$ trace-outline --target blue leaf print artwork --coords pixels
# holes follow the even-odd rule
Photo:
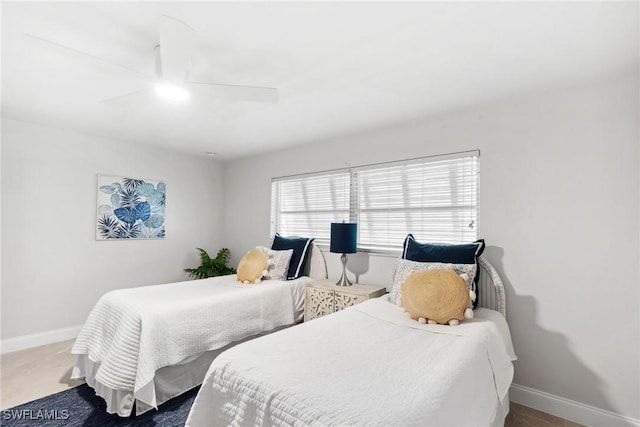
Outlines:
[[[165,226],[166,184],[160,181],[156,181],[108,176],[98,176],[98,199],[96,237],[98,240],[119,239],[165,239]]]
[[[114,190],[114,187],[110,185],[106,185],[104,186],[100,186],[99,189],[101,191],[104,193],[109,194],[113,194]]]
[[[140,185],[136,188],[136,192],[146,198],[150,205],[158,205],[162,199],[163,195],[160,191],[156,190],[152,184],[145,183]]]
[[[152,215],[151,215],[149,219],[144,221],[144,223],[147,227],[152,228],[158,228],[162,226],[164,222],[164,217],[160,215],[154,214]]]
[[[133,224],[125,223],[118,227],[116,232],[118,238],[130,239],[131,238],[137,238],[140,232],[140,224]]]
[[[131,190],[127,188],[120,191],[120,207],[135,207],[135,205],[141,201],[141,197],[136,190]]]
[[[134,208],[129,207],[125,207],[119,208],[114,210],[114,213],[119,220],[125,223],[129,224],[133,224],[139,220],[146,221],[150,216],[150,205],[146,202],[141,202],[143,203],[136,204]]]
[[[136,222],[137,218],[137,214],[134,208],[126,207],[121,208],[114,209],[114,213],[119,220],[123,222],[128,224],[132,224]]]
[[[112,206],[120,206],[121,202],[120,199],[120,195],[119,193],[116,193],[112,194],[110,199],[111,201]]]
[[[128,178],[123,178],[122,180],[124,185],[127,190],[135,190],[138,185],[143,184],[146,182],[144,180],[140,180]]]
[[[141,202],[135,206],[136,218],[141,220],[144,221],[148,220],[151,214],[150,206],[149,203],[145,202]]]
[[[153,191],[155,191],[154,185],[149,183],[143,183],[139,185],[138,185],[135,190],[138,194],[142,196],[149,197]]]
[[[98,229],[102,237],[106,239],[116,238],[117,234],[117,229],[118,227],[117,220],[111,216],[107,215],[102,215],[98,220]]]

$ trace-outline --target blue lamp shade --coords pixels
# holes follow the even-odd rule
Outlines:
[[[357,253],[357,223],[331,223],[330,253]]]

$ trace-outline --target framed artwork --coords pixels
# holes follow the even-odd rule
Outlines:
[[[98,175],[96,240],[133,239],[165,239],[165,232],[166,183],[160,181],[138,179],[114,176]]]

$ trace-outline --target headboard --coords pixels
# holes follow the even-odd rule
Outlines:
[[[506,317],[506,301],[504,288],[500,277],[494,267],[490,264],[486,258],[481,255],[478,259],[479,266],[478,295],[478,306],[488,308],[499,312]],[[327,269],[325,259],[323,253],[317,246],[313,245],[311,256],[308,267],[308,276],[314,279],[323,279],[327,278]]]
[[[479,269],[478,293],[479,295],[478,306],[488,308],[499,312],[506,317],[506,301],[504,288],[500,277],[494,267],[482,256],[478,257]]]
[[[326,262],[324,256],[322,252],[317,246],[312,244],[312,248],[311,257],[309,261],[309,265],[307,267],[308,271],[306,275],[307,275],[313,279],[327,279],[327,271]]]

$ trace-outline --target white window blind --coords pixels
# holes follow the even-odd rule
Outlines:
[[[318,244],[329,244],[330,223],[343,221],[358,222],[358,249],[385,252],[399,250],[407,233],[411,233],[420,241],[451,243],[471,242],[477,239],[479,200],[479,151],[447,155],[359,167],[354,169],[274,179],[272,183],[272,209],[271,236],[277,231],[281,234],[315,237]]]
[[[317,244],[329,244],[330,238],[330,226],[331,222],[349,221],[349,196],[350,188],[348,171],[343,170],[318,174],[276,179],[272,183],[272,201],[271,232],[272,236],[277,232],[284,236],[295,236],[314,237]]]
[[[393,163],[382,166],[367,167],[354,170],[353,174],[357,180],[357,218],[359,234],[359,247],[363,249],[385,251],[399,249],[406,234],[411,233],[420,241],[450,243],[470,242],[477,239],[478,205],[478,155],[474,154],[460,157],[420,159],[411,162]]]

